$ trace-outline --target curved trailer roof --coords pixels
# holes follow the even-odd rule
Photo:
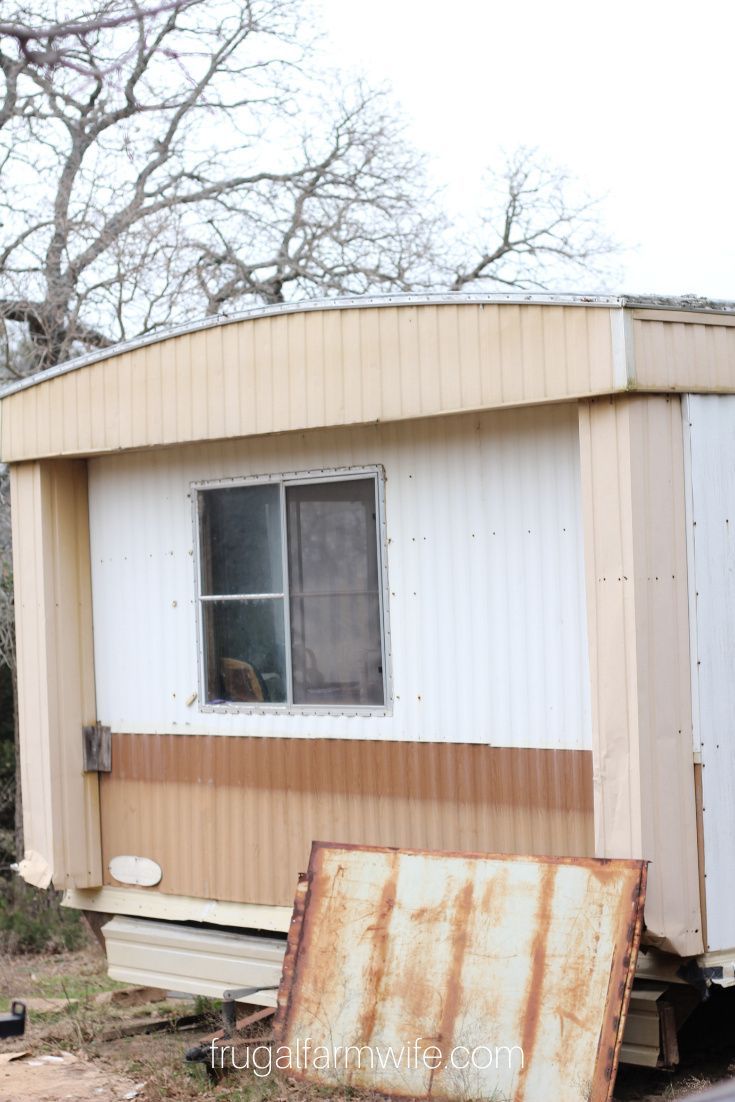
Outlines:
[[[515,294],[369,295],[256,308],[229,316],[219,315],[90,353],[8,386],[0,395],[0,447],[4,461],[77,455],[330,426],[403,419],[607,395],[631,390],[735,392],[735,304],[697,298]]]

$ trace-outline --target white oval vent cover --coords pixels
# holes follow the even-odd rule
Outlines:
[[[114,879],[121,883],[139,886],[152,886],[158,884],[162,877],[161,867],[151,859],[137,856],[121,855],[111,859],[108,866],[110,873]]]

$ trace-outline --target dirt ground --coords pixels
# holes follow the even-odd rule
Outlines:
[[[32,1056],[0,1064],[0,1102],[18,1102],[22,1099],[31,1102],[45,1102],[60,1099],[77,1100],[81,1102],[94,1100],[136,1099],[144,1085],[110,1073],[67,1052],[55,1054]]]
[[[265,1102],[323,1102],[326,1092],[281,1079],[258,1079],[244,1071],[230,1073],[220,1084],[211,1083],[203,1066],[184,1062],[184,1052],[218,1026],[214,1006],[205,1000],[161,999],[161,993],[128,989],[108,979],[101,951],[93,943],[82,951],[53,957],[0,958],[0,1009],[7,1010],[9,997],[23,998],[28,1004],[28,1026],[25,1037],[0,1042],[0,1102]],[[735,991],[718,991],[681,1033],[682,1065],[672,1074],[622,1066],[615,1091],[615,1102],[653,1102],[690,1097],[723,1078],[735,1077]],[[339,1092],[330,1094],[330,1102],[340,1102]],[[155,1032],[125,1033],[145,1029],[159,1029]]]

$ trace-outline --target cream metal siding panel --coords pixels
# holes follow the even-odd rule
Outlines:
[[[90,460],[91,528],[98,716],[117,731],[472,742],[548,748],[589,748],[590,722],[582,551],[577,413],[571,405],[229,442]],[[198,687],[192,520],[189,494],[192,481],[380,463],[385,468],[388,579],[394,697],[390,716],[367,716],[204,713],[186,702]]]
[[[104,447],[106,438],[105,410],[106,404],[105,371],[99,370],[99,364],[97,370],[90,372],[89,378],[90,382],[90,435],[93,452]]]
[[[45,860],[51,873],[54,865],[54,834],[52,826],[52,777],[49,738],[44,718],[48,710],[48,688],[41,520],[41,481],[40,464],[13,465],[10,470],[12,510],[18,677],[18,704],[21,739],[21,775],[23,795],[23,819],[26,853],[37,853]]]
[[[113,771],[101,779],[103,865],[122,853],[154,859],[164,872],[156,893],[275,906],[290,905],[298,872],[305,870],[312,839],[427,849],[590,856],[593,848],[591,752],[500,748],[456,743],[427,744],[325,739],[254,739],[115,734],[113,738]],[[107,872],[105,883],[115,884]]]
[[[176,391],[176,363],[173,349],[169,341],[161,346],[161,381],[163,405],[162,412],[162,441],[166,444],[175,443],[177,436],[176,420],[177,412],[175,397]],[[224,396],[228,407],[232,404],[229,392]]]
[[[61,844],[63,851],[64,884],[79,887],[95,886],[101,882],[99,792],[97,775],[83,773],[81,726],[94,719],[95,695],[93,659],[87,481],[86,465],[80,461],[56,464],[48,471],[50,502],[47,569],[49,573],[46,612],[51,665],[50,687],[54,688],[49,724],[53,769],[58,778]]]
[[[309,327],[307,331],[313,338],[313,357],[322,365],[325,395],[326,424],[341,424],[355,419],[350,415],[348,401],[348,391],[343,374],[338,368],[345,354],[345,347],[350,335],[350,319],[356,335],[357,316],[354,312],[343,318],[334,310],[321,315],[321,325]],[[397,354],[394,365],[394,370],[402,370],[402,357]],[[309,427],[318,427],[318,422],[312,422]],[[355,339],[354,347],[359,348]]]
[[[307,407],[308,381],[306,371],[306,353],[307,349],[306,332],[303,315],[298,315],[294,320],[296,324],[287,327],[284,335],[287,342],[287,346],[283,359],[288,369],[292,367],[292,373],[287,381],[287,390],[290,402],[302,412],[302,418]],[[290,422],[292,411],[288,410],[288,416]]]
[[[226,991],[241,987],[276,988],[280,981],[285,944],[279,939],[177,925],[171,923],[116,916],[102,927],[108,963],[108,974],[113,978],[124,982],[177,990],[220,999]],[[276,1006],[276,990],[265,990],[245,1001],[266,1006]]]
[[[308,383],[305,396],[305,419],[309,428],[332,422],[341,416],[341,402],[338,395],[334,399],[334,407],[330,410],[328,406],[324,359],[320,354],[321,338],[321,328],[314,327],[310,329],[304,329],[304,372]]]
[[[642,730],[647,736],[642,743],[641,766],[646,795],[644,806],[644,829],[658,856],[659,874],[652,873],[654,887],[649,912],[654,920],[658,914],[691,948],[702,943],[702,923],[700,911],[691,717],[692,713],[689,660],[688,586],[681,403],[679,399],[650,399],[640,402],[641,421],[637,447],[634,451],[634,479],[637,483],[637,560],[643,576],[636,571],[637,642],[639,705]]]
[[[198,334],[194,347],[195,356],[200,357],[206,369],[206,395],[205,402],[207,410],[207,437],[217,439],[225,436],[225,400],[223,350],[223,329],[219,328],[212,332],[212,341],[205,341],[202,334]]]
[[[527,404],[604,394],[626,389],[732,393],[735,388],[735,317],[727,312],[625,308],[624,301],[596,303],[454,301],[366,304],[312,308],[221,322],[109,354],[3,398],[4,458],[11,461],[63,454],[86,454],[135,447],[380,420],[395,420],[511,404]],[[632,333],[621,352],[619,336],[612,333],[618,318]],[[175,411],[169,406],[175,388]]]
[[[18,394],[14,394],[7,398],[2,400],[2,406],[5,424],[11,426],[8,435],[16,450],[2,453],[2,460],[9,462],[13,459],[21,459],[27,456],[32,456],[35,450],[32,442],[27,439],[31,427],[35,427],[35,397],[31,400],[31,392],[27,393],[28,402],[17,403]],[[3,444],[4,448],[6,444],[5,438]]]
[[[662,311],[632,311],[632,321],[635,350],[636,384],[639,389],[652,389],[726,393],[735,391],[735,317],[680,314]]]
[[[167,337],[83,366],[7,396],[2,403],[5,432],[3,456],[8,462],[59,454],[83,454],[337,425],[408,419],[480,408],[561,400],[614,390],[611,308],[603,306],[463,303],[392,305],[313,310],[245,319]]]
[[[266,426],[273,423],[273,411],[271,406],[273,381],[273,373],[270,326],[265,325],[248,327],[252,337],[252,370],[254,377],[254,399],[252,416],[244,420],[243,425],[250,433],[267,431]],[[285,394],[282,399],[286,400]]]
[[[619,390],[627,386],[628,381],[627,370],[627,348],[619,348],[616,327],[625,329],[628,314],[624,311],[609,312],[607,319],[594,319],[590,311],[586,311],[587,339],[592,386],[597,392],[605,387],[612,376],[612,389]]]
[[[75,381],[76,397],[76,407],[74,411],[74,417],[77,429],[77,436],[80,441],[88,440],[91,448],[93,413],[91,402],[91,380],[93,375],[101,370],[102,365],[95,364],[89,372],[79,372]],[[38,424],[37,422],[36,435],[39,446],[42,442],[42,438],[38,433]]]
[[[519,402],[523,393],[524,375],[520,326],[522,316],[519,307],[515,305],[506,310],[490,306],[487,318],[488,323],[492,320],[497,331],[499,340],[499,357],[497,363],[498,370],[493,376],[498,379],[499,387],[498,396],[502,402],[512,404]]]
[[[132,432],[132,420],[133,416],[132,403],[133,386],[132,381],[132,367],[130,355],[124,354],[118,360],[115,371],[111,373],[116,381],[112,388],[113,392],[117,391],[118,399],[118,408],[113,416],[107,407],[106,414],[107,419],[114,417],[114,422],[108,420],[111,434],[115,439],[117,448],[121,446],[121,441],[128,438]],[[178,390],[176,396],[178,401]]]
[[[49,428],[49,445],[55,455],[63,454],[63,417],[59,416],[60,404],[63,400],[62,394],[61,379],[49,380],[48,391],[50,407],[53,412]]]
[[[119,447],[120,435],[120,371],[104,373],[104,385],[103,414],[105,429],[105,438],[113,448]],[[169,390],[169,407],[171,403],[170,396],[174,393],[172,384]]]
[[[233,327],[225,327],[222,332],[223,382],[224,424],[224,435],[230,437],[238,431],[240,407],[240,380],[238,346],[238,331]],[[173,357],[171,349],[169,355],[173,366]],[[170,435],[170,440],[175,439],[173,430]]]
[[[18,670],[24,821],[27,852],[39,854],[56,887],[89,887],[101,884],[101,859],[98,775],[82,773],[82,726],[95,718],[86,464],[81,461],[56,461],[11,467],[15,580],[18,597]]]
[[[735,841],[735,619],[733,613],[735,606],[735,396],[689,396],[686,428],[691,460],[691,513],[689,517],[693,558],[693,573],[690,603],[695,648],[692,654],[692,676],[696,689],[695,730],[702,758],[703,828],[706,911],[707,915],[707,951],[717,951],[735,948],[735,866],[732,858]]]
[[[282,907],[234,903],[161,893],[157,890],[105,886],[93,889],[67,889],[62,900],[62,906],[103,914],[126,915],[176,922],[195,922],[262,931],[288,932],[292,913],[292,905]]]
[[[298,379],[298,369],[289,373],[288,346],[289,319],[274,316],[266,321],[269,332],[270,363],[269,384],[267,391],[269,423],[275,432],[287,430],[291,422],[291,412],[294,401],[292,390],[293,381]]]
[[[580,430],[592,697],[596,848],[598,856],[647,858],[651,861],[646,920],[650,939],[683,955],[702,951],[702,935],[699,896],[696,816],[692,751],[684,470],[680,400],[660,397],[640,397],[580,405]]]
[[[418,415],[433,413],[440,409],[452,408],[442,405],[442,364],[437,337],[438,323],[436,306],[417,312],[418,346],[418,368],[419,376],[418,393],[413,400],[417,402],[416,411]],[[378,375],[382,363],[368,361],[362,368],[367,368],[367,380]],[[366,349],[370,350],[369,342]],[[368,405],[366,412],[370,409]]]
[[[0,456],[4,455],[12,446],[12,437],[9,422],[3,402],[0,400]]]
[[[599,366],[592,363],[588,341],[589,328],[585,312],[575,312],[566,317],[564,326],[567,362],[568,385],[572,392],[582,394],[588,390],[592,390],[591,382],[594,372],[599,371]],[[586,347],[586,361],[583,365],[573,354],[576,347]],[[598,326],[602,319],[597,319]]]

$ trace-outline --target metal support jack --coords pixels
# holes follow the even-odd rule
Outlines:
[[[247,1029],[256,1023],[274,1015],[275,1007],[264,1007],[237,1020],[237,1002],[259,993],[278,990],[278,985],[262,987],[258,986],[225,990],[223,994],[222,1017],[222,1029],[204,1039],[195,1046],[187,1050],[185,1056],[186,1062],[204,1063],[210,1076],[216,1078],[219,1072],[225,1070],[215,1068],[213,1056],[215,1051],[227,1042],[236,1040],[241,1044],[247,1044],[251,1041],[261,1044],[270,1041],[270,1037],[248,1038],[240,1035]]]

